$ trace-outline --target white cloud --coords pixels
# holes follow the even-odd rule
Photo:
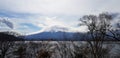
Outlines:
[[[73,27],[72,26],[71,31],[74,32],[88,32],[88,30],[87,26],[78,26],[80,27],[75,27],[77,28]]]
[[[14,30],[18,32],[25,33],[32,33],[38,31],[38,32],[43,30],[49,27],[56,26],[64,27],[68,28],[72,31],[76,31],[74,32],[79,31],[83,31],[84,33],[84,30],[87,30],[83,27],[78,28],[80,27],[76,27],[79,22],[78,20],[74,20],[70,19],[70,21],[68,17],[68,19],[56,17],[42,16],[38,17],[26,19],[14,18],[7,18],[11,20],[12,23],[13,21],[14,26]],[[27,23],[32,24],[42,29],[38,30],[31,30],[35,28],[28,28],[31,26],[21,25],[23,23]]]
[[[37,25],[38,27],[42,27],[42,29],[36,32],[32,32],[35,33],[41,32],[46,30],[44,29],[52,28],[50,27],[56,26],[61,27],[68,28],[70,32],[87,32],[87,27],[86,26],[82,26],[76,27],[79,23],[79,21],[77,20],[70,21],[68,20],[67,22],[63,20],[66,20],[64,18],[52,17],[44,17],[44,20],[43,18],[36,21],[40,21],[41,20],[43,22],[39,22]],[[33,24],[34,24],[34,23],[33,22]]]
[[[4,10],[9,11],[20,13],[35,13],[39,14],[52,15],[60,14],[73,15],[88,14],[94,13],[98,13],[104,11],[116,12],[120,12],[119,10],[120,10],[119,4],[120,0],[0,0],[0,10]]]
[[[44,23],[46,26],[56,26],[54,25],[62,26],[66,26],[64,21],[59,21],[56,17],[52,17],[52,18],[47,17]]]
[[[38,19],[38,21],[42,21],[43,22],[39,22],[37,25],[38,27],[42,27],[42,30],[39,31],[41,31],[50,27],[57,26],[64,27],[68,27],[66,28],[71,27],[71,23],[70,22],[68,23],[63,20],[63,19],[55,17],[44,17],[44,19],[42,18],[43,19]]]
[[[6,26],[12,29],[14,28],[12,21],[11,23],[7,18],[0,18],[0,23],[5,23],[3,24],[8,25]]]

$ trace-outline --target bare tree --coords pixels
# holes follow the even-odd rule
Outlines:
[[[44,49],[41,49],[38,53],[37,58],[50,58],[51,56],[51,52]]]
[[[0,54],[0,58],[5,58],[6,55],[9,49],[13,46],[14,42],[12,41],[0,41],[0,49],[1,53]]]
[[[26,47],[20,46],[17,50],[13,52],[14,54],[15,55],[19,57],[17,58],[25,58],[26,52]]]
[[[89,58],[89,54],[91,53],[89,51],[90,51],[90,48],[88,46],[89,46],[88,43],[85,42],[83,43],[80,41],[79,45],[77,45],[73,43],[75,48],[74,54],[75,53],[75,57],[74,58]],[[80,44],[81,44],[81,45]],[[79,45],[80,45],[80,46]]]
[[[108,40],[106,37],[107,32],[108,32],[111,27],[110,22],[112,18],[112,16],[107,13],[104,13],[100,14],[98,16],[92,15],[86,15],[84,16],[79,20],[83,23],[81,24],[87,26],[89,31],[88,32],[87,36],[86,34],[87,38],[84,39],[89,43],[89,47],[91,48],[91,51],[90,51],[93,58],[101,58],[103,50],[102,51],[103,46],[103,42],[104,40]]]
[[[54,53],[55,53],[56,44],[54,47],[53,44],[50,43],[53,41],[42,41],[38,44],[41,44],[39,45],[40,47],[37,52],[36,55],[37,58],[51,58],[53,54]]]

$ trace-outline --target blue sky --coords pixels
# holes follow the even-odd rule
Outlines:
[[[84,31],[86,27],[77,27],[78,22],[79,24],[78,20],[81,16],[89,14],[97,14],[103,12],[120,12],[120,8],[119,4],[120,0],[0,0],[0,17],[3,18],[4,18],[4,17],[9,19],[14,25],[14,29],[12,29],[12,30],[22,33],[30,33],[39,31],[48,27],[55,26],[55,25],[58,26],[63,26],[69,28],[73,31],[77,30]],[[1,28],[4,29],[4,28],[5,27]],[[9,30],[11,30],[10,28]]]

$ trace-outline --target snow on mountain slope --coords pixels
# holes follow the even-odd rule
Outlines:
[[[68,32],[69,30],[69,28],[60,26],[53,26],[43,29],[43,32],[57,32],[61,31],[64,32]]]

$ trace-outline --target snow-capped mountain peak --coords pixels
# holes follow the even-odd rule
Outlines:
[[[66,27],[58,26],[50,26],[52,27],[48,27],[42,30],[42,32],[68,32],[70,30]]]

